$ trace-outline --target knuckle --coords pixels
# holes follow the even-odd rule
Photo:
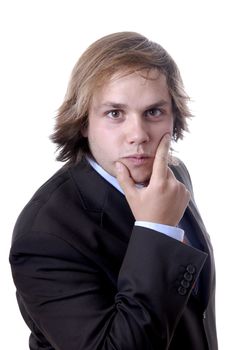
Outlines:
[[[186,194],[187,192],[187,197],[188,203],[190,201],[191,197],[191,193],[187,190]]]
[[[168,159],[168,155],[165,153],[158,153],[160,154],[156,154],[156,157],[157,161],[161,162],[162,163],[167,163]]]
[[[159,193],[161,193],[165,192],[165,191],[167,187],[167,183],[164,179],[160,179],[160,181],[159,179],[155,185],[156,188]]]

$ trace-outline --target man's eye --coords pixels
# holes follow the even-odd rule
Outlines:
[[[146,116],[153,117],[157,117],[161,116],[162,112],[160,109],[156,108],[153,108],[146,111]]]
[[[120,111],[116,110],[112,110],[107,112],[107,116],[113,119],[116,119],[120,117],[121,113]]]

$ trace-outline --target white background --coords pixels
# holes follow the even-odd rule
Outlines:
[[[115,0],[84,1],[60,0],[6,0],[0,2],[0,83],[1,115],[0,119],[1,165],[1,251],[0,258],[1,276],[0,301],[1,343],[5,349],[26,350],[29,332],[21,317],[16,303],[14,286],[11,279],[8,257],[13,226],[19,213],[34,192],[61,164],[55,163],[55,146],[47,139],[53,129],[55,112],[62,102],[71,70],[77,59],[87,46],[100,37],[113,32],[127,30],[139,32],[164,46],[174,58],[179,66],[188,93],[193,101],[191,107],[195,117],[190,124],[190,134],[178,145],[179,155],[185,162],[192,176],[197,202],[213,242],[216,260],[217,274],[217,320],[220,350],[232,350],[234,301],[232,296],[234,291],[233,272],[234,268],[233,259],[233,159],[233,90],[234,70],[233,36],[234,28],[231,1],[185,1]]]

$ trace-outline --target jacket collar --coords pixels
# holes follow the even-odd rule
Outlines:
[[[70,168],[70,173],[75,185],[78,194],[85,210],[89,212],[90,215],[95,215],[102,229],[110,230],[112,233],[116,233],[120,239],[128,242],[129,238],[129,234],[132,230],[135,220],[127,201],[124,195],[108,182],[95,170],[91,167],[87,160],[83,158],[76,166]]]

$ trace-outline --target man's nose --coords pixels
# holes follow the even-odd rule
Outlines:
[[[148,129],[143,120],[139,118],[134,118],[130,120],[129,119],[128,125],[124,126],[127,128],[125,130],[126,134],[127,142],[131,144],[137,144],[137,145],[148,142],[149,140],[149,136]]]

